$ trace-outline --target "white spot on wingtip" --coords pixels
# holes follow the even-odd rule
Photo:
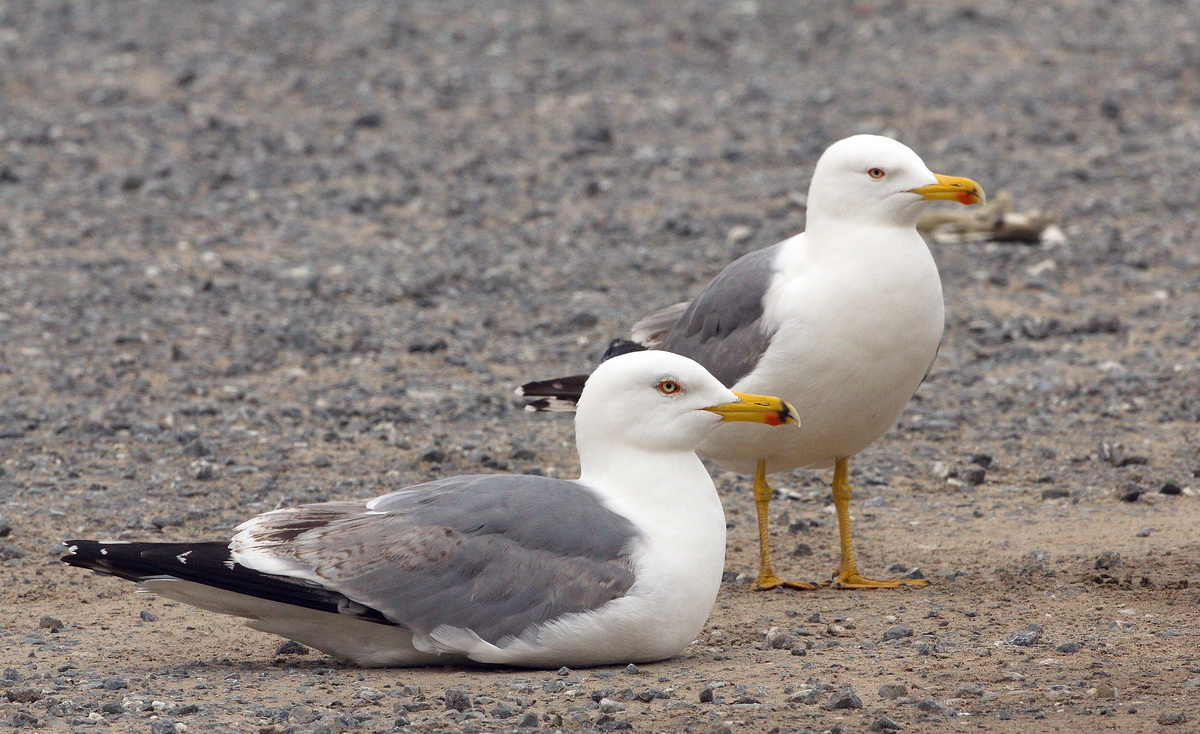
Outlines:
[[[176,556],[176,558],[181,564],[186,565],[187,561],[187,556],[193,552],[192,550],[188,550]]]
[[[71,555],[77,554],[78,550],[78,545],[71,545],[66,547],[66,552]]]

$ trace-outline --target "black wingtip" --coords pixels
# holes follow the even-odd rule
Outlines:
[[[614,357],[633,352],[644,351],[648,349],[645,345],[631,340],[618,338],[612,340],[609,344],[601,359],[602,363]]]

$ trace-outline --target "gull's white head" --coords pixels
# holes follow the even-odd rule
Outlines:
[[[797,422],[795,408],[777,398],[736,393],[726,388],[702,366],[690,358],[664,351],[649,350],[625,354],[605,361],[589,376],[578,403],[576,419],[576,434],[581,456],[590,448],[634,447],[640,450],[666,452],[694,451],[720,421],[747,421],[778,425]]]
[[[873,135],[856,135],[836,142],[823,153],[816,165],[808,195],[808,219],[810,223],[829,220],[852,221],[883,225],[912,227],[927,203],[936,200],[954,200],[966,205],[984,202],[983,189],[972,179],[936,174],[930,171],[918,155],[905,145],[889,138]]]

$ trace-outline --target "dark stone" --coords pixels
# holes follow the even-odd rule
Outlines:
[[[1042,491],[1041,496],[1042,500],[1049,500],[1065,498],[1070,496],[1069,490],[1062,488],[1051,488]]]
[[[1166,482],[1160,489],[1160,494],[1175,496],[1182,494],[1182,488],[1173,482]],[[0,538],[4,534],[0,531]]]
[[[1185,723],[1190,720],[1184,713],[1178,712],[1160,714],[1157,718],[1157,723],[1161,725],[1175,725]]]
[[[470,696],[467,691],[460,689],[447,689],[444,694],[445,708],[447,710],[453,709],[461,712],[470,710],[471,706]]]
[[[1076,642],[1067,642],[1059,645],[1055,648],[1058,653],[1071,654],[1078,652],[1081,648],[1080,644]]]
[[[1010,634],[1004,639],[1005,643],[1016,646],[1031,646],[1037,643],[1040,638],[1042,630],[1042,626],[1035,624],[1030,624],[1026,630]]]
[[[846,686],[832,694],[825,704],[825,708],[832,710],[859,709],[863,707],[862,701],[856,694],[851,686]]]
[[[1111,569],[1119,567],[1122,563],[1121,555],[1114,551],[1108,550],[1101,553],[1095,560],[1094,565],[1094,569]]]
[[[898,723],[887,715],[883,715],[870,725],[870,731],[883,732],[900,731],[903,727]]]
[[[44,697],[39,688],[22,687],[20,688],[10,688],[5,693],[5,698],[9,701],[15,703],[31,703],[39,700]]]
[[[713,703],[714,693],[712,688],[707,686],[701,690],[698,698],[700,703]]]
[[[309,649],[305,645],[293,640],[287,640],[278,646],[275,652],[276,655],[305,655],[309,653]]]
[[[884,632],[882,636],[882,640],[889,641],[913,636],[913,631],[911,627],[904,625],[895,625]]]
[[[892,700],[898,699],[907,695],[908,691],[905,685],[894,683],[890,683],[881,685],[878,691],[878,695],[883,699]]]
[[[147,622],[154,622],[158,621],[158,617],[152,612],[148,610],[142,610],[139,614],[140,620]]]

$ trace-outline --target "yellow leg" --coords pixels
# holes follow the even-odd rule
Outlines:
[[[815,589],[818,585],[806,582],[785,581],[774,574],[770,559],[768,520],[768,510],[773,491],[766,479],[765,461],[758,461],[753,486],[757,515],[757,523],[760,546],[760,569],[755,588],[759,590],[767,590],[781,587],[803,590]]]
[[[838,520],[841,554],[839,569],[830,584],[834,588],[851,589],[895,588],[901,586],[927,586],[929,581],[922,579],[900,579],[874,580],[863,577],[858,573],[854,554],[849,509],[852,489],[848,481],[848,459],[840,458],[835,463],[832,491]]]

